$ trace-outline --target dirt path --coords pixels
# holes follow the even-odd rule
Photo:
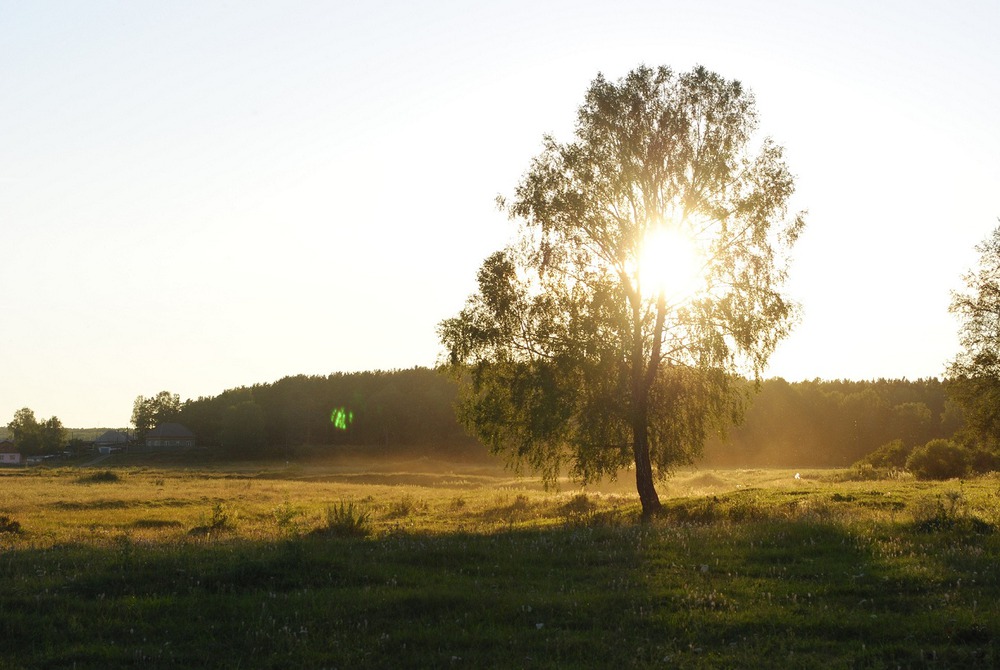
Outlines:
[[[110,454],[102,454],[94,459],[81,464],[77,467],[92,467],[97,465],[108,459],[113,455]]]

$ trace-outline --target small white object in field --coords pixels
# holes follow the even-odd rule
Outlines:
[[[799,473],[796,473],[794,477],[794,479],[799,480],[801,479],[801,477]]]

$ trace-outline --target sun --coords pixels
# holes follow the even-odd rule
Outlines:
[[[675,227],[656,226],[647,231],[638,260],[640,288],[645,296],[658,296],[662,293],[665,297],[675,299],[690,297],[700,289],[703,282],[703,259],[699,248],[691,238]]]

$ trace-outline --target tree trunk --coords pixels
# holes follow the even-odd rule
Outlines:
[[[647,414],[646,402],[642,402],[636,410],[633,419],[633,448],[636,471],[636,485],[642,507],[642,517],[647,519],[659,512],[662,508],[655,487],[649,452]]]
[[[655,488],[650,456],[648,431],[650,390],[655,379],[656,370],[660,360],[660,349],[665,317],[665,293],[661,291],[658,299],[656,323],[654,327],[652,352],[648,361],[643,356],[642,318],[638,301],[633,302],[632,400],[633,453],[636,469],[636,484],[640,499],[643,519],[648,519],[659,512],[662,507]]]

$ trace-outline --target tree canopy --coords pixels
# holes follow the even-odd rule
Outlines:
[[[30,408],[26,407],[16,411],[12,420],[8,423],[7,427],[15,444],[21,452],[27,455],[53,453],[60,449],[66,440],[66,432],[60,420],[55,416],[43,421],[38,421]]]
[[[175,420],[179,416],[181,408],[181,402],[178,394],[173,394],[167,391],[161,391],[157,395],[149,397],[139,396],[134,401],[131,419],[136,429],[137,437],[141,440],[149,430],[163,423]]]
[[[995,450],[1000,449],[1000,225],[975,249],[979,254],[979,267],[963,275],[966,291],[953,293],[950,309],[960,321],[959,337],[961,350],[948,367],[950,395],[963,407],[968,436]]]
[[[456,421],[453,407],[457,390],[455,381],[427,367],[407,370],[338,373],[327,376],[291,376],[272,382],[226,390],[216,396],[187,400],[182,405],[178,420],[197,434],[199,444],[221,446],[224,452],[235,457],[288,455],[298,446],[365,447],[373,453],[399,452],[446,453],[450,455],[483,455],[484,449],[467,435]]]
[[[441,322],[438,331],[453,371],[468,381],[460,406],[462,420],[492,449],[553,479],[567,466],[583,482],[633,466],[644,514],[660,508],[654,480],[698,455],[709,433],[739,417],[742,405],[736,374],[759,378],[772,351],[794,322],[795,306],[781,293],[790,251],[804,224],[802,216],[787,213],[794,182],[780,147],[768,138],[755,144],[757,117],[753,95],[742,85],[698,66],[688,73],[642,66],[615,83],[598,74],[578,111],[574,140],[562,144],[548,135],[509,202],[501,197],[500,204],[521,225],[515,242],[485,259],[478,274],[478,289],[458,316]]]

